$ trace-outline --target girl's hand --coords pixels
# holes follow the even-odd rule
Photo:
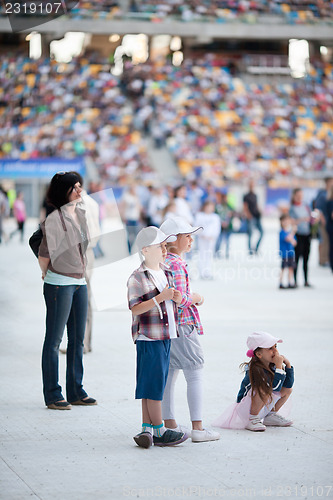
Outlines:
[[[284,357],[278,353],[276,353],[276,355],[274,357],[274,363],[276,367],[276,368],[281,369],[283,368]]]
[[[164,289],[159,295],[160,302],[162,302],[166,300],[172,300],[174,295],[175,290],[174,288],[170,288],[167,284],[166,287]]]
[[[201,298],[200,294],[196,293],[192,293],[191,296],[193,305],[194,304],[198,304],[196,303],[200,302]]]
[[[283,357],[283,362],[287,368],[291,368],[291,364],[289,360],[284,356]]]
[[[175,303],[179,305],[182,301],[182,295],[180,291],[175,289],[174,292],[173,298],[172,299]]]
[[[202,295],[200,300],[201,301],[199,301],[194,305],[199,306],[203,305],[204,301],[204,297]]]

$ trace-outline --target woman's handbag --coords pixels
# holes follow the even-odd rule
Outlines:
[[[32,234],[29,240],[29,245],[31,248],[36,257],[38,258],[38,254],[40,245],[43,237],[43,233],[40,227],[40,225],[37,230]]]

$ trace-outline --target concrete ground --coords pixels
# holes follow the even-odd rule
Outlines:
[[[195,255],[190,263],[194,289],[206,297],[200,312],[205,331],[202,341],[205,353],[205,423],[206,427],[235,399],[242,376],[238,367],[246,358],[246,336],[255,329],[267,331],[284,339],[281,350],[296,367],[292,414],[294,425],[289,428],[270,428],[264,433],[222,430],[220,441],[199,444],[188,441],[178,447],[139,449],[131,438],[140,430],[140,402],[134,400],[135,376],[135,348],[130,337],[130,314],[125,304],[94,314],[93,352],[85,356],[85,390],[99,401],[96,407],[75,407],[70,411],[62,412],[45,409],[42,394],[40,361],[44,332],[45,312],[40,274],[37,261],[27,245],[20,244],[17,239],[0,246],[0,277],[1,338],[0,359],[1,389],[0,411],[1,425],[0,498],[6,500],[24,500],[33,498],[45,500],[75,500],[137,498],[285,498],[306,498],[333,497],[332,349],[333,345],[332,298],[332,275],[328,269],[318,268],[318,241],[313,241],[310,266],[311,289],[278,290],[277,223],[265,220],[266,232],[259,257],[246,257],[246,235],[234,235],[231,244],[231,259],[215,261],[215,281],[202,281],[197,278],[197,265]],[[180,375],[177,387],[177,404],[179,423],[189,424],[185,382]],[[64,386],[65,356],[60,357],[60,380]],[[32,233],[35,224],[31,221],[27,228],[27,236]],[[109,287],[117,287],[119,283],[109,280]],[[12,228],[13,222],[7,221],[6,230]]]

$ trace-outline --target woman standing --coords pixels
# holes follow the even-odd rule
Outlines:
[[[85,255],[88,244],[88,234],[85,213],[78,205],[81,200],[81,187],[78,176],[72,172],[59,172],[52,178],[47,195],[47,200],[55,209],[42,224],[43,238],[40,246],[38,259],[44,282],[44,295],[46,306],[46,331],[42,355],[43,392],[46,406],[50,409],[66,410],[71,409],[71,404],[78,405],[97,405],[96,400],[89,397],[83,388],[82,382],[83,376],[83,342],[84,338],[88,304],[87,295],[87,287],[85,279],[86,259]],[[68,337],[66,383],[67,400],[64,399],[59,381],[58,367],[59,349],[66,324]]]
[[[295,267],[294,272],[295,286],[297,286],[297,272],[299,260],[301,256],[303,260],[304,286],[307,287],[311,286],[308,281],[308,261],[310,252],[311,238],[310,215],[310,209],[303,201],[303,192],[299,187],[293,190],[291,201],[291,206],[289,214],[297,226],[296,237],[297,243],[295,249]]]

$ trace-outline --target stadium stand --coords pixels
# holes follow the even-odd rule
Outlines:
[[[110,65],[91,55],[92,62],[85,57],[74,60],[68,64],[60,64],[48,59],[32,60],[26,57],[10,56],[0,58],[0,158],[18,158],[23,159],[56,157],[71,158],[82,155],[91,157],[97,166],[102,177],[120,183],[137,174],[142,178],[151,175],[151,169],[147,155],[147,149],[140,132],[133,126],[133,115],[130,100],[122,94],[117,78],[110,74]]]
[[[281,22],[292,24],[309,24],[319,22],[333,23],[333,2],[329,0],[292,0],[288,2],[280,0],[192,0],[185,2],[181,0],[130,0],[129,10],[122,8],[121,2],[114,0],[79,0],[63,2],[69,11],[68,16],[74,19],[111,19],[115,17],[136,17],[140,19],[152,20],[157,19],[180,20],[186,22],[238,22],[252,23],[260,21],[261,16],[269,15],[279,17]],[[29,0],[24,3],[29,11],[36,8],[36,2]],[[39,9],[39,14],[45,15],[50,14],[46,9]],[[0,4],[0,14],[5,15],[5,6]],[[40,0],[37,4],[51,4],[46,0]]]
[[[77,58],[67,65],[47,59],[31,60],[24,57],[2,57],[0,69],[0,127],[1,143],[0,158],[29,158],[90,156],[99,168],[102,178],[117,182],[125,182],[130,177],[152,175],[144,137],[151,134],[160,144],[166,144],[176,161],[183,175],[201,175],[207,178],[237,179],[254,171],[267,179],[291,175],[301,176],[310,171],[320,171],[333,167],[333,66],[328,64],[311,70],[307,78],[284,84],[270,84],[246,83],[239,76],[233,77],[216,55],[208,54],[196,60],[186,59],[181,67],[147,63],[135,66],[126,63],[123,76],[119,79],[110,73],[110,63],[93,55]]]

